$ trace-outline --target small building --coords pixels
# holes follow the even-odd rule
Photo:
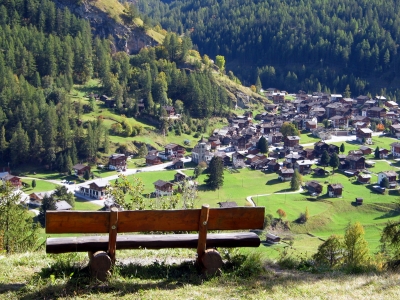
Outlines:
[[[126,169],[127,160],[127,156],[124,155],[126,154],[114,154],[109,157],[109,169],[112,170],[122,170]]]
[[[398,174],[394,171],[384,171],[378,173],[378,180],[377,182],[380,186],[382,181],[385,178],[387,178],[389,183],[390,188],[395,188],[397,185],[397,178]]]
[[[158,196],[167,196],[172,195],[173,191],[173,185],[172,183],[161,180],[157,180],[157,181],[153,183],[155,188],[155,195]]]
[[[277,177],[282,181],[290,181],[292,178],[294,174],[294,170],[291,168],[284,168],[278,171],[279,176]]]
[[[224,202],[220,202],[216,203],[218,204],[220,208],[227,208],[234,207],[238,207],[237,203],[233,201],[230,202],[228,201]]]
[[[57,211],[61,211],[70,210],[72,209],[72,207],[69,203],[64,200],[60,200],[55,203],[56,209]]]
[[[383,148],[379,148],[379,156],[381,159],[386,158],[387,158],[387,157],[389,154],[389,150]]]
[[[364,154],[362,155],[368,155],[372,154],[373,149],[369,147],[365,146],[360,146],[359,150]]]
[[[32,193],[30,194],[29,195],[29,205],[36,206],[40,206],[42,205],[42,201],[46,194],[47,193]]]
[[[162,161],[160,157],[156,155],[150,154],[148,154],[145,159],[146,159],[146,164],[147,166],[151,166],[155,165],[162,164]]]
[[[313,170],[314,174],[314,175],[321,176],[325,176],[327,171],[326,171],[322,168],[318,167]]]
[[[175,110],[173,106],[164,106],[161,108],[165,109],[165,112],[166,110],[168,116],[174,116],[175,114]]]
[[[3,172],[1,173],[0,174],[0,178],[4,186],[6,183],[6,182],[10,183],[12,187],[16,188],[14,189],[19,189],[22,187],[22,183],[21,178],[18,177],[10,174],[9,172]]]
[[[298,169],[300,174],[310,174],[311,172],[311,166],[313,165],[313,161],[309,160],[299,160],[294,163],[294,169]]]
[[[266,242],[268,243],[275,244],[280,242],[281,240],[281,238],[280,237],[270,233],[267,233],[266,238]]]
[[[307,182],[306,183],[305,185],[308,191],[311,195],[315,195],[317,196],[321,194],[323,189],[323,187],[318,181],[312,180]]]
[[[174,176],[174,182],[179,182],[187,180],[190,177],[181,171],[179,170],[177,171],[176,172]]]
[[[79,164],[77,164],[72,167],[75,176],[83,176],[86,171],[86,170],[90,173],[91,171],[91,167],[87,165]]]
[[[358,128],[356,134],[356,138],[358,142],[363,143],[364,140],[366,144],[372,144],[372,130],[368,128]]]
[[[284,138],[284,147],[290,150],[292,150],[297,146],[299,145],[300,137],[298,136],[286,136],[288,137]]]
[[[184,167],[184,162],[180,159],[175,159],[174,161],[173,159],[172,165],[174,169],[183,169]]]
[[[186,151],[186,148],[178,144],[173,143],[169,143],[171,144],[167,144],[164,148],[165,150],[165,154],[166,156],[173,155],[177,156],[181,155],[184,155]]]
[[[342,196],[343,189],[343,185],[341,184],[329,184],[328,187],[328,196],[331,197],[336,197],[341,198]]]
[[[400,157],[400,143],[396,142],[395,142],[391,144],[390,143],[391,149],[391,150],[393,158],[398,157]]]
[[[93,182],[87,185],[83,186],[80,187],[79,192],[80,193],[84,196],[99,200],[104,200],[107,198],[106,193],[107,187],[109,186],[108,181],[107,181],[103,179],[99,179],[101,180],[96,180]]]
[[[356,199],[355,203],[356,201],[356,205],[362,205],[363,203],[363,198],[356,198],[355,201]]]
[[[359,173],[357,179],[358,182],[362,184],[369,184],[371,180],[371,175],[362,173]]]

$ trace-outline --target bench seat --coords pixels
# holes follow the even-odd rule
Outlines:
[[[198,248],[198,234],[167,234],[165,235],[118,235],[116,241],[116,250],[127,249],[151,249],[174,248]],[[82,236],[78,237],[47,238],[46,247],[46,252],[55,254],[73,252],[103,251],[107,251],[109,242],[109,236]],[[260,244],[260,238],[254,232],[239,232],[235,233],[211,233],[207,234],[206,244],[207,248],[222,247],[258,247]]]

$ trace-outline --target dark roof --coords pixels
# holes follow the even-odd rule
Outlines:
[[[306,186],[310,186],[315,188],[321,186],[323,186],[317,181],[312,180],[307,182],[306,181]]]
[[[154,185],[157,187],[161,187],[167,184],[171,184],[171,183],[161,180],[157,180],[155,183],[154,181]]]
[[[73,169],[77,170],[81,170],[87,167],[88,167],[88,166],[81,164],[77,164],[73,166]]]
[[[63,201],[58,201],[55,203],[56,209],[57,210],[69,210],[73,207],[71,205],[66,202],[67,201],[61,200]]]

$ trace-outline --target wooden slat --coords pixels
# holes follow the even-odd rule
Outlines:
[[[137,232],[160,231],[198,231],[198,222],[201,210],[199,209],[191,210],[155,210],[133,211],[121,211],[118,215],[118,232]],[[109,212],[93,212],[71,211],[62,212],[50,211],[46,213],[46,233],[109,233]],[[230,230],[253,229],[262,229],[264,221],[264,207],[237,207],[233,208],[216,208],[210,209],[209,213],[208,230]]]
[[[46,233],[53,234],[60,233],[109,233],[109,212],[97,212],[75,211],[46,211]]]
[[[114,207],[112,207],[110,212],[109,225],[109,237],[108,250],[108,254],[113,265],[115,262],[116,242],[118,226],[118,209]]]
[[[206,245],[207,233],[209,214],[210,208],[208,204],[206,204],[202,206],[200,217],[198,222],[199,226],[198,243],[197,249],[198,259],[200,262],[201,257],[204,253],[206,249]]]
[[[170,234],[166,235],[117,235],[116,250],[129,249],[152,249],[175,248],[185,248],[196,249],[198,242],[198,234]],[[108,247],[108,236],[82,236],[80,237],[48,238],[46,244],[46,252],[55,254],[72,252],[107,251]],[[255,233],[249,232],[241,233],[228,233],[216,234],[208,233],[206,242],[207,248],[220,247],[258,247],[260,244],[260,239]]]

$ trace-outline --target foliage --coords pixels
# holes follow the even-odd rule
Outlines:
[[[374,157],[377,159],[381,158],[380,157],[380,150],[378,146],[377,146],[374,152]]]
[[[345,146],[343,142],[340,147],[340,152],[343,153],[345,152]]]
[[[36,181],[37,180],[33,179],[31,185],[33,189],[36,187]]]
[[[21,198],[21,193],[13,191],[13,187],[8,183],[0,188],[0,242],[1,240],[0,248],[5,250],[7,254],[32,250],[37,246],[38,230],[37,226],[33,221],[32,217],[28,214],[27,209],[20,204]]]
[[[356,270],[363,267],[368,263],[370,258],[369,255],[368,244],[364,237],[365,232],[363,227],[358,221],[353,224],[349,224],[346,230],[343,243],[345,252],[344,253],[344,259],[347,268],[351,269]]]
[[[268,142],[264,136],[262,136],[259,140],[257,144],[257,148],[259,149],[261,153],[268,153]]]
[[[133,181],[134,182],[130,183],[125,175],[120,174],[118,179],[107,188],[107,194],[112,197],[112,198],[116,204],[127,210],[145,210],[146,206],[145,200],[142,195],[144,190],[144,186],[142,180],[137,177],[133,177]]]
[[[90,175],[89,170],[86,169],[84,173],[83,177],[85,180],[89,180],[90,179]]]
[[[193,174],[194,178],[198,178],[203,172],[207,167],[207,163],[203,161],[202,162],[198,162],[200,163],[194,168]]]
[[[336,153],[336,152],[332,154],[329,161],[329,165],[333,168],[333,172],[336,168],[338,168],[340,163],[338,155]]]
[[[330,157],[328,152],[325,150],[324,150],[321,157],[320,161],[321,165],[325,166],[324,167],[328,165],[330,161]]]
[[[148,150],[146,144],[142,144],[139,149],[138,152],[138,156],[141,158],[145,158],[148,154]]]
[[[219,188],[222,187],[224,179],[224,169],[222,160],[220,157],[214,156],[211,160],[209,164],[208,171],[208,176],[204,181],[210,188],[214,190]]]
[[[277,212],[278,216],[279,214],[280,219],[287,217],[286,216],[286,212],[282,209],[278,209]]]
[[[343,237],[336,235],[331,235],[328,239],[319,246],[317,253],[313,255],[313,258],[318,265],[326,266],[332,269],[333,268],[341,265],[343,261],[344,250],[343,245]]]
[[[49,195],[45,194],[42,200],[42,203],[39,209],[39,211],[38,220],[43,228],[45,227],[46,214],[47,210],[56,210],[56,199],[52,195],[48,196]]]
[[[300,187],[302,181],[302,177],[297,168],[296,170],[295,168],[294,173],[290,182],[290,186],[291,190],[296,191],[298,191]]]
[[[72,206],[73,209],[75,206],[75,197],[73,193],[68,191],[68,189],[64,186],[57,186],[55,190],[52,194],[51,196],[55,198],[57,200],[63,200],[65,201]]]
[[[284,122],[281,127],[280,130],[280,131],[284,137],[291,136],[297,136],[299,135],[299,131],[298,130],[294,124],[290,122]]]
[[[215,63],[218,68],[222,71],[224,70],[225,66],[225,60],[224,56],[218,55],[217,54]]]
[[[400,266],[400,221],[389,221],[386,225],[382,231],[380,242],[381,242],[381,250],[388,258],[388,264],[391,269],[397,270]]]
[[[389,178],[386,177],[382,178],[382,179],[380,183],[380,186],[385,188],[389,188],[390,184],[388,179]]]

